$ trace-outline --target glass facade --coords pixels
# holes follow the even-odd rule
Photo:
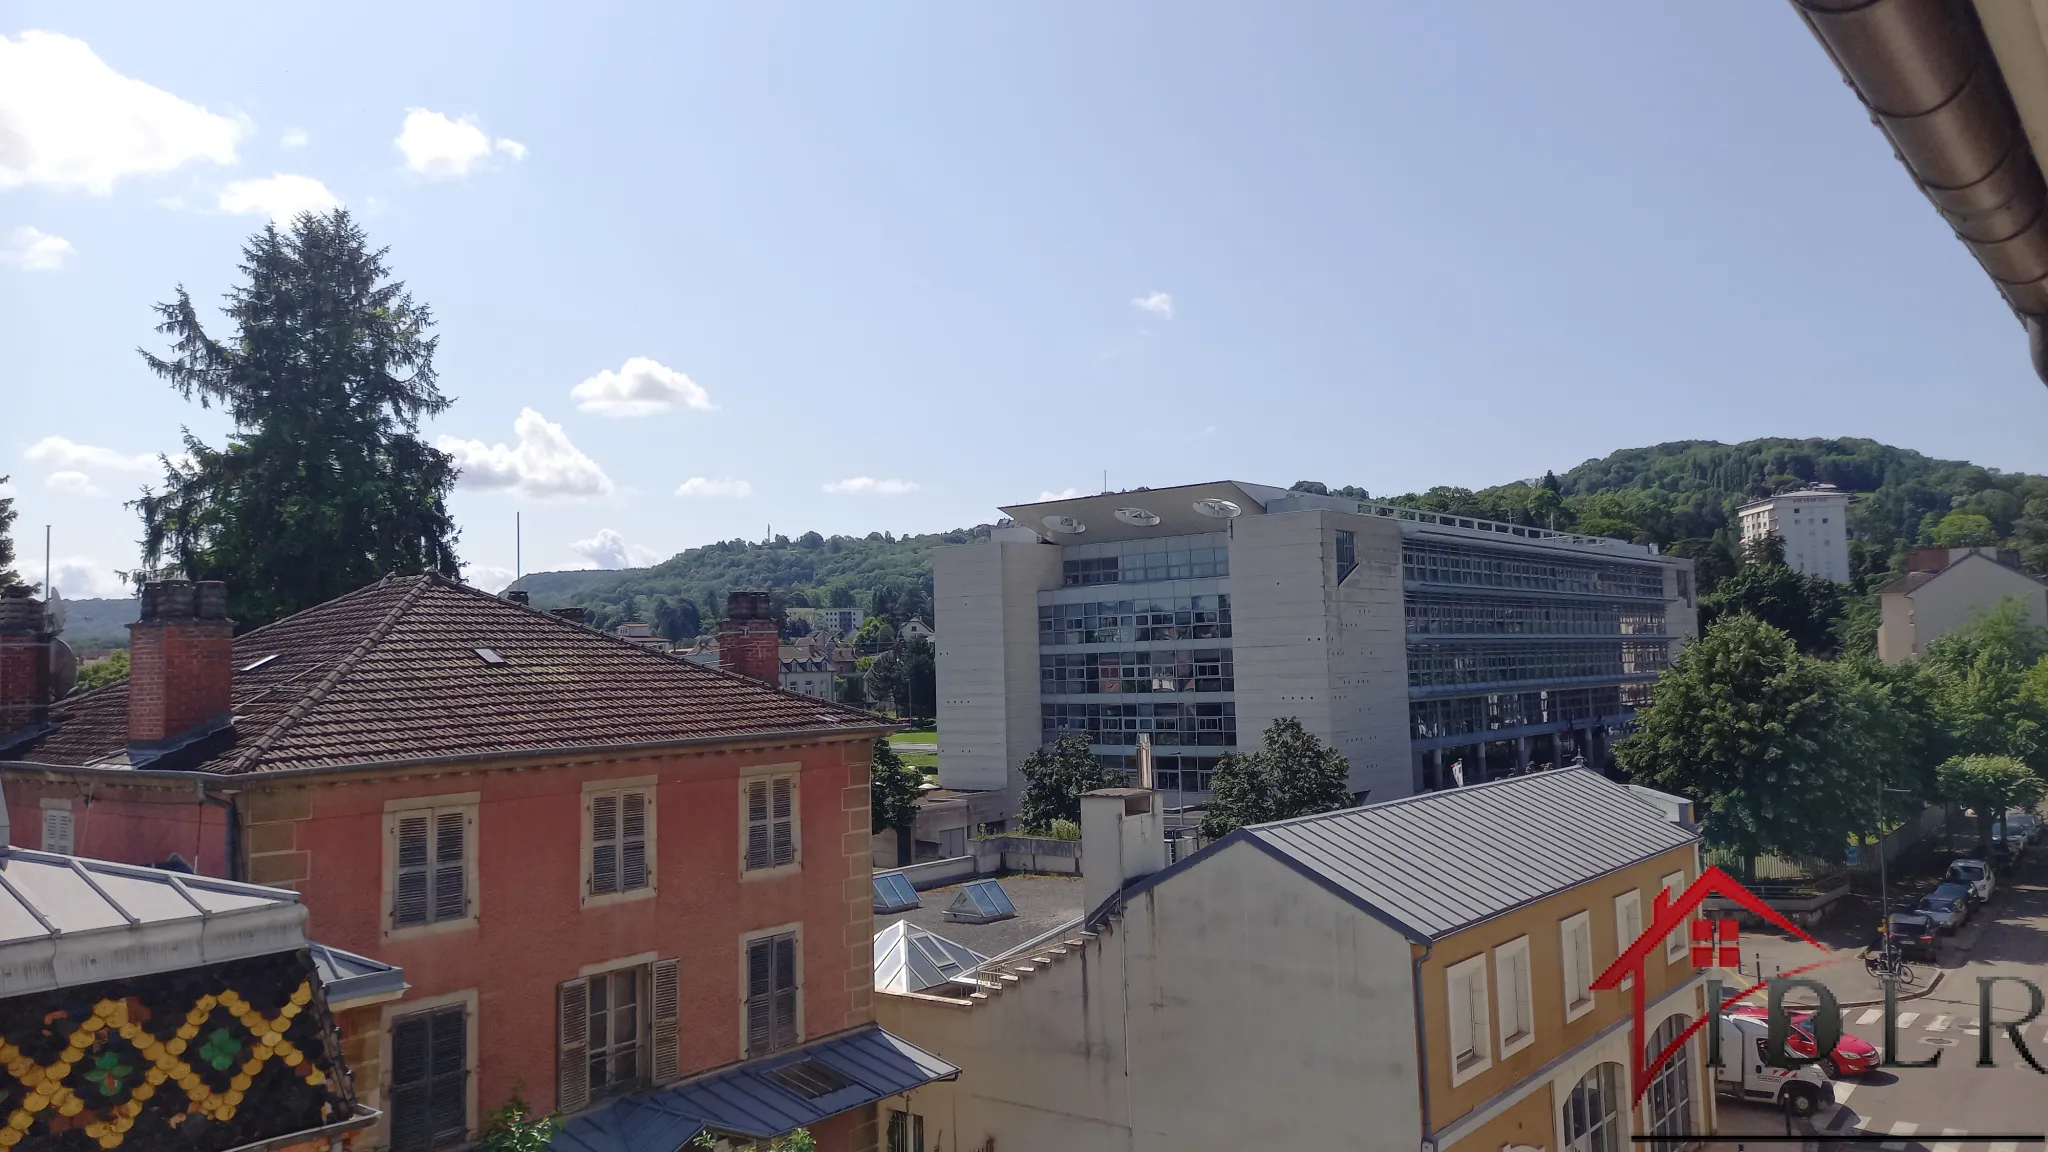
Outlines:
[[[1463,595],[1451,596],[1416,593],[1406,599],[1406,631],[1411,635],[1482,636],[1509,635],[1607,636],[1662,636],[1667,629],[1664,604],[1562,599],[1556,600]]]
[[[1235,703],[1227,702],[1175,702],[1115,703],[1049,702],[1041,704],[1043,741],[1049,742],[1070,731],[1088,735],[1091,744],[1124,748],[1136,748],[1139,734],[1149,734],[1154,748],[1189,746],[1234,747],[1237,742]]]
[[[1409,539],[1403,543],[1404,577],[1411,584],[1499,588],[1540,592],[1664,599],[1663,571],[1659,566],[1556,557],[1440,541]]]
[[[1067,559],[1063,561],[1063,584],[1069,586],[1224,577],[1228,575],[1228,550],[1224,547],[1169,548],[1162,550],[1126,553],[1121,555]]]
[[[1410,738],[1419,741],[1538,726],[1579,727],[1637,710],[1648,702],[1649,684],[1630,684],[1414,700],[1410,702]]]
[[[1041,655],[1041,695],[1054,695],[1198,692],[1229,692],[1234,690],[1232,651],[1227,648],[1213,649],[1176,649]]]
[[[1040,643],[1044,646],[1230,638],[1231,634],[1230,596],[1226,595],[1163,597],[1105,602],[1040,605],[1038,610]]]
[[[1566,681],[1656,674],[1668,666],[1668,641],[1658,640],[1612,644],[1559,641],[1474,643],[1409,643],[1407,653],[1409,687],[1419,689],[1502,684],[1538,681]]]

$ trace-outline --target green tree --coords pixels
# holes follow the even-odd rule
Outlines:
[[[79,670],[76,692],[85,692],[126,678],[130,668],[130,658],[127,649],[117,649],[104,658],[84,663]]]
[[[1039,833],[1047,831],[1056,818],[1077,822],[1080,818],[1080,796],[1086,792],[1117,783],[1094,754],[1085,735],[1069,733],[1027,755],[1019,768],[1028,784],[1019,804],[1019,820],[1027,830]]]
[[[235,426],[224,447],[214,448],[185,432],[186,462],[164,461],[163,487],[132,502],[142,518],[144,565],[228,584],[230,613],[244,628],[257,626],[335,597],[391,573],[459,573],[454,527],[446,501],[457,474],[452,459],[418,436],[419,421],[449,407],[437,385],[430,309],[414,301],[345,209],[325,215],[303,214],[282,230],[269,224],[243,248],[242,283],[228,293],[224,312],[236,331],[224,341],[205,332],[198,309],[181,286],[171,302],[157,305],[158,331],[173,338],[168,358],[142,352],[148,366],[186,399],[223,407]]]
[[[907,863],[910,855],[908,832],[914,822],[923,776],[904,763],[886,738],[877,738],[871,758],[871,832],[877,833],[893,829],[898,831],[899,861]]]
[[[879,616],[869,616],[863,622],[854,639],[854,645],[857,651],[864,654],[880,653],[889,649],[895,640],[895,630],[886,620]]]
[[[776,1137],[764,1144],[744,1138],[721,1136],[709,1131],[702,1132],[692,1143],[693,1147],[708,1149],[724,1149],[733,1152],[816,1152],[817,1144],[807,1129],[800,1128],[786,1134]]]
[[[1753,878],[1755,858],[1769,853],[1839,861],[1851,836],[1868,828],[1869,807],[1850,767],[1856,744],[1846,738],[1855,715],[1840,674],[1798,651],[1784,631],[1739,613],[1716,621],[1699,641],[1686,647],[1655,685],[1650,704],[1638,715],[1638,731],[1614,746],[1618,763],[1637,781],[1693,798],[1703,808],[1707,842],[1735,849],[1743,858],[1746,877]]]
[[[1212,780],[1212,798],[1205,811],[1201,829],[1205,837],[1218,838],[1241,826],[1309,815],[1345,808],[1354,802],[1348,785],[1349,759],[1325,745],[1293,716],[1275,719],[1264,733],[1262,746],[1257,752],[1228,754],[1218,761]]]
[[[488,1152],[546,1152],[564,1124],[558,1115],[537,1115],[525,1102],[520,1091],[515,1089],[508,1101],[488,1116],[478,1139],[478,1146]]]
[[[665,596],[659,596],[655,600],[652,616],[656,631],[672,642],[680,643],[697,637],[702,631],[702,619],[701,612],[697,605],[686,598],[673,600]]]
[[[1934,642],[1921,662],[1931,680],[1936,709],[1948,734],[1953,755],[2015,756],[2037,773],[2048,772],[2048,696],[2041,692],[2042,677],[2035,672],[2048,650],[2048,632],[2032,624],[2022,603],[2012,597]]]
[[[11,478],[7,476],[0,476],[0,589],[19,583],[21,579],[13,566],[16,555],[11,532],[18,515],[8,485]]]
[[[1746,614],[1787,633],[1804,654],[1832,654],[1838,642],[1833,625],[1842,614],[1841,587],[1827,578],[1800,574],[1781,562],[1747,562],[1733,574],[1721,580],[1713,593],[1701,600],[1702,620],[1707,624],[1726,615]],[[1774,535],[1765,540],[1778,541]]]
[[[1988,848],[1994,823],[2010,808],[2032,809],[2048,791],[2041,777],[2021,762],[2009,756],[1968,755],[1955,757],[1941,764],[1936,774],[1943,799],[1975,810],[1982,847]]]
[[[1945,547],[1960,547],[1976,545],[1995,545],[1998,541],[1998,534],[1991,520],[1986,516],[1972,512],[1954,511],[1942,517],[1933,530],[1933,543]]]
[[[928,720],[936,717],[936,667],[933,647],[927,638],[917,636],[906,640],[899,637],[891,654],[893,658],[891,672],[893,682],[891,694],[901,716]]]

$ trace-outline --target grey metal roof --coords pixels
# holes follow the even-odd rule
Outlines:
[[[374,959],[317,943],[310,944],[310,951],[330,1005],[337,1006],[351,1001],[403,993],[407,988],[401,968]]]
[[[764,1140],[932,1082],[957,1077],[959,1069],[880,1028],[870,1026],[735,1066],[697,1079],[624,1098],[573,1118],[551,1143],[555,1152],[678,1152],[705,1129],[751,1140]],[[815,1060],[848,1080],[847,1086],[817,1098],[804,1097],[769,1074],[807,1060]]]
[[[1515,908],[1692,842],[1698,837],[1622,786],[1586,769],[1562,769],[1243,829],[1247,836],[1333,890],[1419,940],[1435,940]]]

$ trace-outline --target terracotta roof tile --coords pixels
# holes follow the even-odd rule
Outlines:
[[[389,579],[235,638],[234,733],[196,747],[172,767],[230,774],[540,750],[645,744],[790,732],[830,733],[885,725],[884,717],[776,689],[638,645],[434,576]],[[25,762],[83,765],[119,759],[124,752],[128,688],[124,681],[65,701],[54,712],[56,731],[10,754]],[[497,652],[503,662],[486,662],[478,648]],[[276,658],[242,671],[267,655]]]

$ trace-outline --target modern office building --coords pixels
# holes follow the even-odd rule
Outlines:
[[[1743,546],[1774,533],[1784,541],[1786,563],[1796,571],[1844,583],[1850,580],[1847,519],[1849,494],[1834,485],[1818,483],[1743,505],[1738,511]]]
[[[988,540],[941,550],[934,558],[941,784],[949,789],[1021,791],[1020,761],[1062,733],[1085,732],[1098,756],[1133,767],[1140,737],[1150,738],[1158,789],[1187,803],[1207,792],[1216,760],[1235,749],[1254,750],[1271,721],[1291,715],[1350,759],[1353,789],[1379,800],[1583,759],[1598,766],[1680,644],[1696,631],[1691,562],[1633,544],[1228,481],[1016,505]]]

